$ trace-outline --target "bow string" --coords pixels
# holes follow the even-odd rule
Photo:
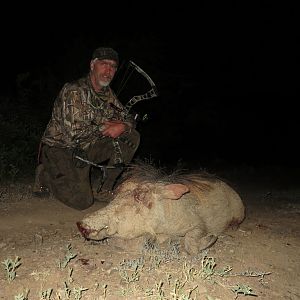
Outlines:
[[[158,96],[158,92],[155,84],[151,78],[145,71],[132,61],[129,61],[129,63],[135,67],[136,71],[140,73],[142,75],[147,79],[151,86],[151,89],[145,93],[143,94],[134,96],[126,103],[125,108],[129,111],[131,107],[140,101],[150,99]]]
[[[151,89],[145,93],[140,95],[136,95],[131,98],[124,106],[127,112],[129,112],[132,106],[136,104],[138,102],[144,100],[150,99],[158,96],[158,92],[157,88],[155,84],[149,75],[140,67],[137,64],[130,60],[128,63],[131,66],[139,73],[144,77],[146,78],[149,83],[151,87]],[[129,74],[129,76],[126,81],[127,81],[130,76]],[[124,87],[125,83],[123,86]]]

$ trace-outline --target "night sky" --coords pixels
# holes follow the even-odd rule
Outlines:
[[[142,138],[139,155],[152,156],[166,162],[187,161],[201,165],[222,161],[236,164],[265,165],[273,164],[299,166],[299,121],[297,103],[299,99],[299,37],[297,9],[289,4],[259,1],[248,6],[231,1],[210,8],[200,3],[198,8],[187,3],[171,4],[163,9],[153,2],[138,4],[129,3],[81,7],[62,12],[60,7],[40,7],[28,12],[19,7],[17,12],[12,9],[6,11],[10,21],[1,21],[2,40],[1,55],[3,94],[13,93],[18,74],[29,72],[34,79],[51,73],[56,79],[52,92],[56,94],[65,81],[76,79],[87,72],[92,51],[97,47],[104,45],[111,46],[119,52],[124,69],[128,60],[133,60],[149,74],[157,86],[160,97],[134,107],[141,114],[147,113],[149,120],[138,125]],[[126,104],[128,95],[133,95],[149,89],[141,79],[136,78],[136,83],[129,84],[130,91],[123,100]],[[51,100],[45,110],[51,111]]]

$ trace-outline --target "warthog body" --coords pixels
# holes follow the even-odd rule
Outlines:
[[[149,165],[136,165],[128,174],[126,178],[117,188],[114,199],[105,207],[84,217],[82,221],[76,224],[84,237],[91,240],[99,240],[116,237],[126,239],[131,239],[144,236],[151,236],[160,242],[174,238],[183,237],[185,250],[191,254],[196,254],[200,251],[211,246],[216,241],[218,236],[230,226],[236,226],[244,220],[244,206],[240,197],[231,187],[221,180],[201,173],[185,174],[175,174],[167,175]]]

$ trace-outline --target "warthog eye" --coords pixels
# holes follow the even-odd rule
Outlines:
[[[134,200],[138,202],[143,202],[145,198],[147,193],[148,193],[148,190],[147,189],[137,188],[133,190],[133,192]]]
[[[151,208],[152,207],[152,203],[147,196],[150,192],[150,190],[144,187],[142,188],[137,188],[133,190],[133,196],[135,201],[141,203],[147,207],[147,208]]]

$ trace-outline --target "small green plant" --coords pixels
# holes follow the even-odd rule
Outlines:
[[[40,300],[50,300],[52,292],[53,292],[53,289],[51,288],[48,289],[44,291],[41,291],[40,296]]]
[[[139,271],[137,266],[131,273],[131,274],[125,270],[119,270],[119,274],[124,282],[128,285],[133,282],[139,281],[140,277]]]
[[[64,295],[64,299],[70,299],[71,293],[72,292],[70,288],[68,286],[66,282],[64,282],[64,287],[63,291]],[[59,292],[58,299],[62,299],[60,294]]]
[[[77,255],[72,252],[72,247],[69,243],[69,245],[67,245],[67,252],[65,256],[62,261],[59,261],[59,268],[66,268],[66,267],[70,261],[72,259],[76,257]]]
[[[84,288],[82,287],[76,288],[76,286],[73,290],[75,300],[80,300],[82,297],[82,292],[88,290],[88,288]]]
[[[257,296],[257,295],[253,293],[251,288],[248,286],[240,284],[242,285],[237,284],[239,285],[234,286],[232,289],[232,290],[236,295],[235,299],[237,299],[240,293],[241,294],[242,294],[246,296],[248,295],[253,296]]]
[[[67,282],[64,282],[64,286],[63,290],[58,290],[60,291],[56,292],[56,298],[59,300],[81,300],[82,298],[82,292],[88,290],[88,288],[80,287],[74,287],[72,290],[72,288],[68,286]],[[47,297],[46,299],[48,300]]]
[[[178,299],[178,298],[182,292],[185,285],[187,281],[186,280],[182,281],[181,281],[178,279],[176,279],[174,283],[173,291],[170,293],[173,297],[173,299]]]
[[[141,258],[134,260],[124,260],[120,263],[119,274],[124,282],[128,285],[133,282],[139,281],[140,276],[140,272],[143,270],[144,266],[144,258],[141,257]]]
[[[28,289],[26,289],[24,293],[19,294],[14,297],[14,300],[28,300],[28,295],[30,290]]]
[[[216,265],[215,260],[213,257],[210,257],[204,256],[201,262],[201,277],[204,279],[211,278],[215,271],[214,270]]]
[[[105,300],[107,295],[107,290],[108,286],[109,285],[105,284],[102,286],[103,290],[103,296]]]
[[[16,255],[14,262],[13,260],[9,258],[3,261],[2,264],[4,264],[6,273],[6,277],[9,282],[13,281],[16,277],[16,272],[17,268],[21,265],[21,261],[20,263],[21,258],[17,256]]]

